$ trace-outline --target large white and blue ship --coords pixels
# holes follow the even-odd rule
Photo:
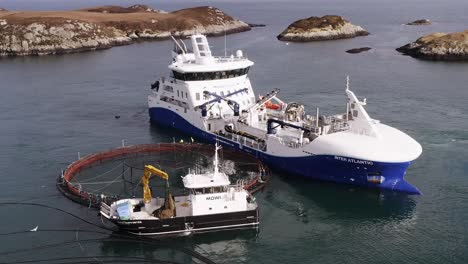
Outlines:
[[[310,115],[306,113],[303,105],[293,102],[287,104],[278,98],[278,88],[263,97],[255,97],[248,75],[249,70],[254,64],[239,50],[231,56],[213,56],[206,37],[202,35],[194,35],[190,37],[192,50],[188,49],[183,41],[174,39],[174,49],[172,53],[172,62],[169,66],[170,76],[161,78],[152,84],[152,92],[148,97],[149,111],[151,122],[177,129],[191,136],[210,142],[218,141],[226,147],[238,149],[258,157],[272,168],[287,173],[327,181],[418,194],[419,190],[404,179],[407,168],[422,152],[422,146],[407,134],[370,117],[365,108],[366,100],[360,100],[349,88],[348,81],[345,90],[347,98],[345,113],[328,116],[321,115],[318,108]]]

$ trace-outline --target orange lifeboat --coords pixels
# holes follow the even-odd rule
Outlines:
[[[280,105],[278,104],[273,103],[270,101],[269,101],[265,103],[265,107],[269,109],[275,110],[279,110],[280,109]]]

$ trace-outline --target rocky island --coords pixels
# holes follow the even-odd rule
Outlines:
[[[434,33],[422,37],[413,42],[396,49],[398,51],[404,54],[417,58],[433,60],[455,61],[458,60],[468,60],[468,29],[466,31],[448,34],[446,33]]]
[[[252,29],[248,24],[232,17],[216,8],[207,6],[184,9],[168,13],[160,10],[154,9],[144,5],[135,5],[130,7],[108,6],[97,7],[72,11],[0,11],[0,56],[44,55],[49,54],[59,54],[109,48],[113,46],[130,44],[137,40],[152,39],[165,39],[171,36],[184,37],[197,33],[209,35],[220,35],[246,31]]]
[[[331,40],[356,37],[357,36],[365,36],[370,34],[361,27],[352,24],[340,16],[332,15],[327,15],[322,17],[312,17],[296,21],[287,27],[281,34],[277,36],[278,40],[284,41],[305,42],[310,41]]]
[[[406,25],[430,25],[431,23],[431,21],[427,19],[418,19],[420,20],[416,20],[412,22],[406,23]]]
[[[346,52],[351,54],[355,54],[371,50],[373,48],[367,47],[363,47],[359,48],[355,48],[348,50],[346,50]]]

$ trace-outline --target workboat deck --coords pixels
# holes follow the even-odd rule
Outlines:
[[[188,198],[188,196],[183,196],[181,197],[174,197],[176,210],[176,217],[183,217],[192,216],[192,205]]]
[[[118,206],[126,203],[130,202],[131,206],[130,211],[128,216],[129,220],[145,219],[150,220],[160,219],[150,214],[162,206],[164,206],[165,198],[156,197],[158,198],[152,198],[150,203],[145,205],[143,199],[139,199],[135,198],[122,200],[115,204],[111,205],[111,211],[115,213]],[[188,199],[188,196],[179,196],[174,198],[174,202],[176,209],[176,217],[185,217],[192,216],[192,207],[191,203]]]

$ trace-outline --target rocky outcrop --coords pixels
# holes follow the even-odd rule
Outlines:
[[[0,12],[7,12],[9,10],[2,8],[0,8]]]
[[[140,4],[136,4],[128,7],[114,6],[111,5],[107,6],[103,6],[91,8],[82,9],[81,11],[93,12],[108,13],[129,13],[144,12],[163,13],[167,13],[166,11],[150,8],[149,6]]]
[[[369,47],[362,47],[360,48],[356,48],[348,50],[346,52],[351,54],[355,54],[371,50],[371,48]]]
[[[446,61],[463,60],[468,61],[468,30],[461,32],[448,34],[444,33],[434,33],[422,37],[413,42],[396,49],[398,51],[404,54],[417,58],[435,60],[442,60]]]
[[[431,21],[427,19],[418,19],[420,20],[416,20],[412,22],[407,23],[406,25],[430,25],[431,23]]]
[[[337,39],[350,38],[358,36],[365,36],[370,34],[361,27],[352,24],[340,16],[332,15],[327,15],[322,17],[312,17],[296,21],[287,27],[281,34],[277,36],[278,40],[287,41],[305,42],[309,41],[332,40]]]
[[[8,56],[15,55],[19,56],[28,55],[35,55],[58,54],[90,50],[109,48],[116,45],[122,45],[130,43],[131,39],[114,28],[106,27],[98,24],[77,20],[68,20],[64,21],[59,18],[54,19],[38,20],[34,22],[19,25],[17,24],[9,24],[4,20],[3,26],[0,18],[0,27],[2,27],[0,38],[0,56]]]
[[[236,19],[213,7],[200,7],[185,9],[169,13],[164,13],[153,10],[141,5],[137,5],[125,8],[126,12],[120,12],[114,6],[108,7],[94,8],[102,11],[79,10],[75,11],[42,11],[4,12],[0,13],[0,56],[44,55],[49,54],[58,54],[109,48],[113,46],[130,44],[141,39],[167,39],[171,34],[175,36],[184,37],[194,34],[219,35],[251,30],[248,24]],[[103,13],[102,10],[109,10]],[[127,10],[137,10],[131,12]]]
[[[251,27],[266,27],[266,24],[259,24],[253,23],[249,23],[247,24]]]

